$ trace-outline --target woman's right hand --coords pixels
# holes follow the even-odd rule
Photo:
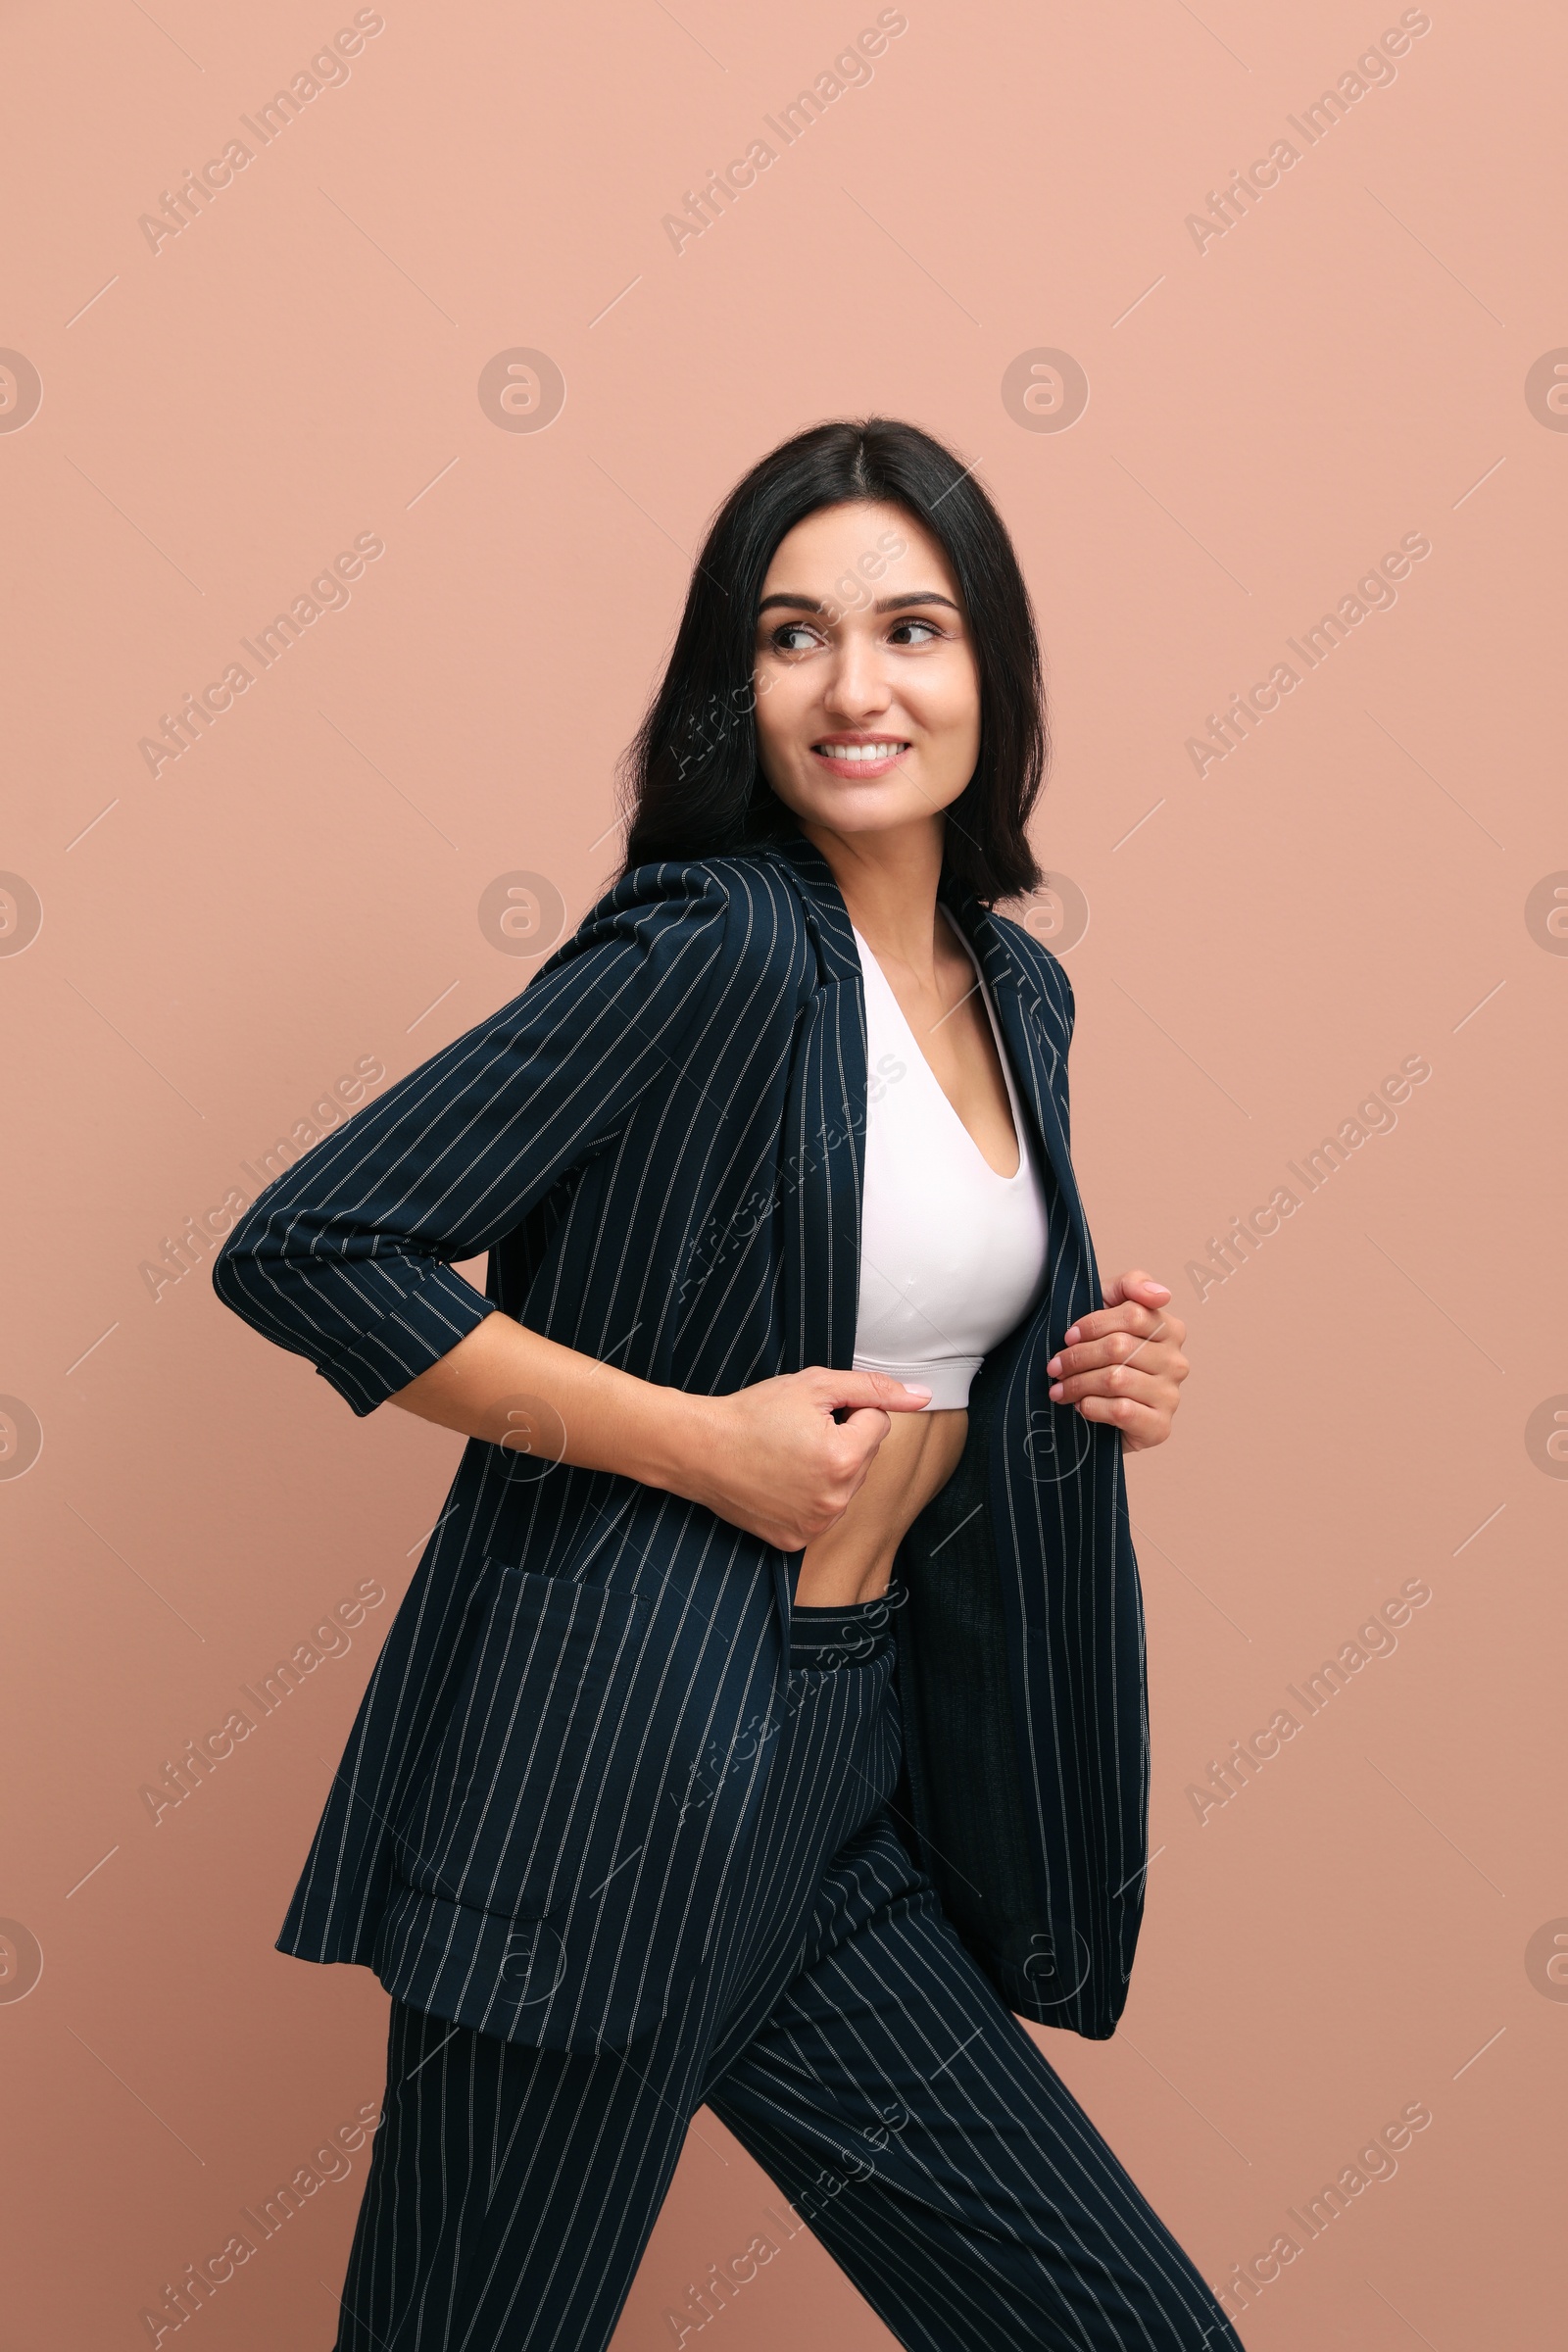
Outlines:
[[[399,1406],[449,1429],[553,1462],[613,1472],[696,1501],[781,1550],[796,1551],[836,1524],[862,1484],[896,1412],[919,1412],[932,1393],[885,1374],[813,1368],[765,1380],[726,1396],[700,1395],[645,1380],[548,1339],[496,1310],[391,1399]]]
[[[674,1490],[784,1551],[798,1551],[836,1523],[857,1494],[891,1425],[890,1414],[923,1410],[931,1392],[881,1373],[814,1368],[770,1378],[724,1396],[685,1396],[690,1408]],[[839,1408],[848,1408],[842,1423],[833,1417]]]

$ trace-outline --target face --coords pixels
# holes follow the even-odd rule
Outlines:
[[[914,826],[941,828],[943,810],[961,794],[975,767],[981,731],[978,671],[956,584],[938,543],[911,515],[893,506],[856,501],[816,511],[781,540],[763,580],[757,627],[754,680],[760,758],[765,779],[809,834],[820,828],[842,837]]]

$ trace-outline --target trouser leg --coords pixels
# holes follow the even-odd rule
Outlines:
[[[389,2039],[387,2095],[343,2290],[337,2352],[592,2352],[608,2344],[674,2171],[695,2100],[701,2045],[682,2047],[678,2020],[624,2050],[589,2055],[540,2051],[468,2031],[394,2002]]]
[[[387,2096],[347,2274],[337,2352],[592,2352],[608,2343],[672,2176],[718,2032],[738,2049],[796,1971],[827,1870],[847,1836],[877,1812],[897,1779],[897,1724],[883,1704],[892,1658],[885,1639],[855,1651],[861,1663],[792,1672],[775,1763],[751,1855],[709,1973],[661,2023],[623,2051],[551,2053],[473,2033],[393,2001]],[[864,1613],[812,1611],[821,1656],[845,1654],[839,1635]]]
[[[1206,2285],[1069,2091],[962,1949],[927,1883],[912,1870],[884,1817],[828,1873],[807,1962],[766,2024],[706,2088],[707,2103],[766,2170],[904,2346],[938,2352],[1239,2352],[1238,2341]]]

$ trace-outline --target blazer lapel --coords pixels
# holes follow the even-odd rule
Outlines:
[[[787,1182],[800,1170],[799,1247],[786,1270],[787,1329],[801,1364],[815,1362],[846,1369],[852,1361],[858,1296],[866,1083],[866,1048],[863,980],[847,907],[828,862],[803,834],[794,832],[768,847],[804,888],[823,976],[792,1090]],[[1037,1141],[1077,1252],[1092,1270],[1093,1249],[1075,1178],[1060,1100],[1066,1086],[1038,989],[994,914],[944,865],[937,897],[951,909],[979,960],[1007,1049],[1013,1075],[1033,1115]]]
[[[1093,1268],[1093,1250],[1072,1165],[1060,1098],[1065,1096],[1065,1083],[1038,989],[1028,971],[1008,945],[1005,929],[946,868],[937,895],[953,911],[976,955],[996,1008],[1015,1080],[1033,1112],[1037,1138],[1049,1169],[1054,1202],[1065,1214],[1073,1243],[1086,1265]]]
[[[801,887],[818,960],[818,980],[798,1033],[788,1092],[779,1185],[784,1206],[783,1312],[786,1371],[817,1366],[851,1369],[858,1321],[867,1079],[863,990],[852,925],[829,866],[803,835],[769,846]],[[791,1555],[777,1567],[776,1589],[783,1625],[788,1626],[793,1591]]]
[[[848,1370],[852,1364],[858,1300],[864,1130],[867,1084],[863,989],[848,911],[827,863],[802,835],[774,846],[804,889],[821,974],[797,1039],[789,1089],[781,1183],[785,1197],[788,1243],[784,1270],[786,1346],[792,1370],[813,1364]]]
[[[768,845],[764,854],[787,865],[803,894],[819,963],[819,982],[802,1025],[789,1091],[781,1185],[787,1210],[784,1292],[787,1367],[852,1367],[858,1303],[867,1080],[863,979],[848,911],[829,864],[803,834],[796,833]],[[1100,1297],[1092,1246],[1074,1175],[1058,1091],[1065,1086],[1048,1017],[1028,968],[1009,947],[1004,927],[945,866],[938,890],[973,949],[992,997],[1019,1096],[1032,1119],[1046,1186],[1054,1276],[1023,1342],[1029,1347],[1054,1307],[1063,1326]],[[777,1578],[781,1611],[787,1626],[793,1577],[782,1564]]]

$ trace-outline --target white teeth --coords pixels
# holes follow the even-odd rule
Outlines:
[[[829,742],[816,747],[825,756],[836,760],[852,761],[877,761],[895,757],[906,747],[901,742],[890,742],[874,744],[837,744]]]

